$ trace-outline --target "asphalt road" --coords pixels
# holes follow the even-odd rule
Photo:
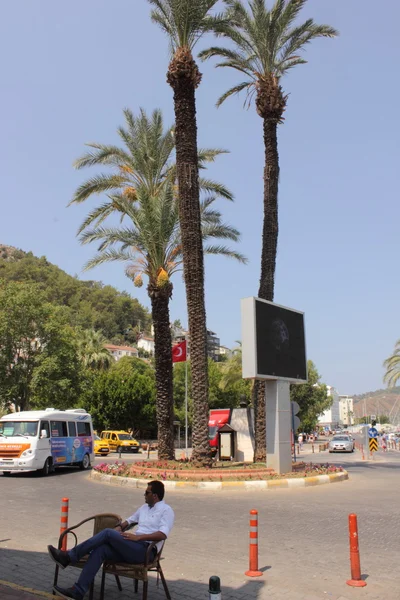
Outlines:
[[[368,585],[362,592],[364,599],[397,600],[400,595],[400,583],[397,573],[400,560],[399,530],[400,454],[393,451],[384,456],[380,451],[373,461],[362,461],[359,453],[344,455],[331,455],[327,452],[312,456],[313,461],[333,462],[344,465],[350,473],[350,481],[312,488],[266,491],[223,490],[219,492],[187,491],[168,492],[166,501],[172,505],[176,514],[176,524],[166,547],[165,569],[169,580],[178,584],[205,586],[210,575],[219,575],[226,589],[234,592],[242,588],[248,561],[248,510],[255,508],[259,511],[259,566],[265,570],[263,578],[247,597],[298,600],[324,598],[345,600],[361,593],[346,586],[345,581],[350,576],[347,521],[349,512],[358,514],[362,572],[368,576]],[[65,468],[46,478],[31,474],[0,476],[0,504],[2,516],[0,551],[29,551],[41,558],[42,572],[35,575],[41,588],[48,589],[48,563],[44,548],[49,543],[57,543],[61,498],[70,497],[70,524],[75,524],[89,515],[101,512],[116,512],[125,518],[143,502],[143,490],[127,489],[91,481],[86,472]],[[8,562],[0,559],[0,579],[6,578],[1,566]],[[199,598],[204,596],[207,588],[201,587]],[[310,460],[305,451],[301,457]],[[192,590],[188,596],[197,597]],[[137,455],[123,457],[136,459]],[[118,457],[110,455],[110,461]]]

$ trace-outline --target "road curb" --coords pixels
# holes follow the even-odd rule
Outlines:
[[[270,489],[297,488],[311,487],[343,481],[349,478],[348,472],[344,470],[343,472],[315,476],[311,477],[266,480],[214,482],[192,481],[164,481],[166,490],[195,489],[207,491],[219,491],[223,489],[241,488],[242,489]],[[100,473],[92,470],[88,476],[93,480],[107,484],[140,489],[145,489],[149,483],[149,479],[142,479],[122,477]]]
[[[56,596],[51,593],[43,591],[36,590],[32,588],[25,587],[8,581],[0,580],[0,588],[2,587],[9,588],[17,592],[21,592],[21,594],[29,594],[32,596],[49,600],[56,600],[60,596]]]

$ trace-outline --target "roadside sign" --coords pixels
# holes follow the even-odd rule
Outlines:
[[[378,436],[378,432],[376,428],[372,427],[370,429],[369,427],[368,434],[369,438],[377,438]]]
[[[295,415],[299,412],[300,408],[299,404],[295,401],[291,401],[291,406],[293,414]]]
[[[369,450],[370,452],[374,452],[378,451],[378,440],[375,438],[370,438],[369,441]]]
[[[298,416],[296,415],[294,415],[293,418],[293,430],[296,432],[298,429],[300,425],[300,420]]]

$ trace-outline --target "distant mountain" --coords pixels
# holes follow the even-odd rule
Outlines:
[[[386,415],[390,416],[392,422],[400,418],[400,387],[395,387],[393,388],[376,390],[359,395],[353,396],[354,406],[354,412],[356,417],[361,417],[373,414],[376,415]]]
[[[57,266],[50,263],[44,256],[40,258],[36,257],[30,252],[25,252],[11,246],[0,244],[0,279],[7,281],[15,281],[36,283],[45,294],[48,301],[56,305],[62,305],[68,307],[72,325],[101,330],[108,340],[117,342],[126,339],[127,333],[140,324],[140,329],[145,332],[150,332],[151,316],[148,310],[126,292],[121,292],[112,286],[96,281],[82,281],[68,274]]]

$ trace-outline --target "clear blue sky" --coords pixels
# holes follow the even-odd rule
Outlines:
[[[398,317],[399,286],[397,279],[400,204],[395,166],[399,158],[399,120],[396,103],[399,92],[398,70],[400,5],[394,0],[385,0],[385,10],[377,10],[377,3],[370,0],[334,1],[310,0],[302,16],[335,26],[342,35],[336,40],[319,40],[307,48],[308,65],[298,67],[283,80],[284,89],[290,94],[285,124],[278,129],[281,166],[280,199],[280,230],[275,302],[306,312],[308,357],[315,362],[325,382],[336,387],[341,394],[353,394],[382,387],[383,362],[400,336]],[[2,2],[0,25],[0,50],[2,58],[0,106],[1,131],[0,164],[2,187],[0,241],[47,258],[71,274],[103,281],[129,291],[148,307],[147,291],[132,289],[120,265],[105,266],[83,276],[81,268],[96,248],[80,246],[74,234],[91,204],[66,208],[75,189],[91,171],[75,172],[71,166],[88,141],[117,142],[116,128],[122,121],[122,108],[162,108],[168,123],[173,121],[172,93],[164,78],[169,60],[167,41],[150,21],[147,0],[94,0],[59,2],[53,0]],[[215,256],[206,260],[207,325],[219,334],[223,345],[232,346],[240,336],[240,298],[258,293],[261,230],[263,153],[262,122],[253,109],[242,110],[243,99],[234,98],[218,110],[213,106],[218,96],[240,76],[202,64],[203,81],[197,95],[198,106],[199,145],[225,147],[232,153],[220,159],[210,173],[234,190],[236,202],[220,204],[226,219],[242,231],[240,249],[251,261],[245,267]],[[170,316],[186,322],[185,298],[182,282],[177,278]]]

